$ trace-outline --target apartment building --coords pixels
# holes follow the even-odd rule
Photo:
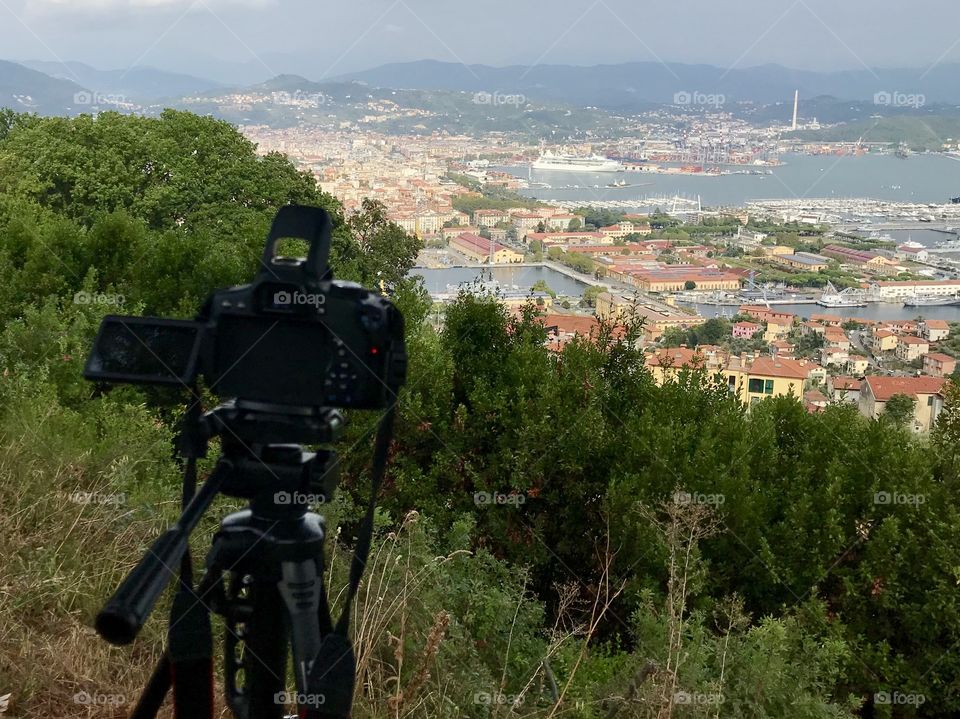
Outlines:
[[[929,343],[925,340],[919,337],[909,335],[900,337],[895,352],[896,357],[904,362],[911,362],[918,359],[929,352]]]
[[[934,352],[923,355],[923,370],[924,374],[934,377],[948,377],[956,371],[957,363],[956,359],[943,353]]]
[[[927,432],[932,428],[943,406],[942,392],[945,379],[934,377],[897,377],[869,376],[862,382],[858,406],[862,415],[871,418],[878,418],[884,412],[887,402],[895,395],[905,395],[915,400],[914,417],[911,429],[917,432]]]

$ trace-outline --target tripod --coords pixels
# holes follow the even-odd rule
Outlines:
[[[352,562],[345,609],[334,626],[323,586],[325,519],[308,509],[311,503],[328,501],[336,486],[336,455],[332,450],[304,451],[301,445],[281,443],[281,439],[325,445],[339,437],[344,418],[333,409],[295,409],[233,400],[201,416],[187,416],[180,449],[188,461],[184,479],[184,510],[178,521],[158,539],[97,616],[96,629],[109,643],[126,644],[135,638],[173,574],[172,568],[180,563],[180,583],[172,605],[167,647],[130,719],[154,718],[172,686],[176,719],[206,719],[213,716],[212,636],[210,612],[225,618],[224,671],[227,704],[237,719],[283,719],[286,703],[297,703],[300,718],[349,717],[353,693],[355,661],[348,634],[350,605],[358,587],[371,541],[375,495],[385,468],[393,411],[381,421],[374,454],[373,489]],[[225,516],[214,538],[200,585],[194,592],[188,538],[203,514],[218,494],[249,500],[249,507]],[[205,455],[209,438],[221,436],[223,451],[207,481],[195,492],[195,460]],[[288,653],[292,653],[296,694],[286,694]]]

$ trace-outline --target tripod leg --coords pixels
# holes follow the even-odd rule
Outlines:
[[[282,578],[278,585],[279,593],[284,601],[290,624],[296,686],[301,693],[306,691],[307,678],[311,663],[316,656],[320,646],[321,630],[318,620],[323,597],[322,570],[317,561],[311,559],[303,562],[282,562]]]
[[[170,660],[166,651],[157,664],[151,677],[129,719],[154,719],[158,712],[171,686],[172,681]]]
[[[234,674],[227,678],[231,708],[238,719],[283,719],[286,694],[286,676],[288,637],[284,605],[275,585],[257,582],[248,585],[250,613],[243,619],[242,642],[242,655],[238,666],[235,660],[237,645],[235,639],[227,642],[227,669]],[[229,622],[227,630],[236,637],[239,629],[236,622]]]

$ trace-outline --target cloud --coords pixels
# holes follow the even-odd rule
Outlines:
[[[274,4],[271,0],[28,0],[25,7],[28,14],[39,15],[62,14],[97,14],[107,12],[116,12],[157,9],[185,10],[195,5],[198,10],[205,6],[214,10],[227,7],[244,7],[259,8]]]

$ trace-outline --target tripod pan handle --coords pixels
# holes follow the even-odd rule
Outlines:
[[[187,548],[189,537],[204,513],[216,496],[226,477],[232,470],[231,462],[221,459],[214,471],[202,485],[184,510],[177,523],[157,539],[147,553],[128,575],[114,594],[97,616],[95,623],[96,631],[107,641],[116,645],[130,644],[140,631],[164,589],[177,574],[181,560]]]
[[[117,646],[131,643],[143,626],[162,592],[176,573],[187,545],[187,534],[177,529],[170,529],[157,539],[148,552],[126,578],[111,598],[97,615],[95,625],[97,632],[107,641]]]

